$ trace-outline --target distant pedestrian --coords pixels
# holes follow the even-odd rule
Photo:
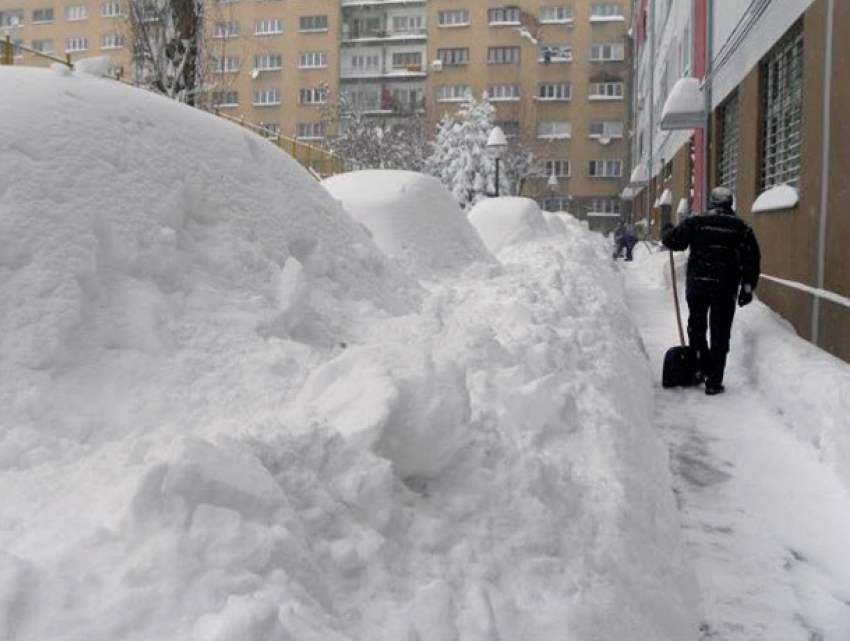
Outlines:
[[[613,256],[615,260],[625,254],[625,261],[633,261],[633,249],[638,241],[637,237],[630,227],[622,223],[617,228],[614,233],[615,245],[615,250]]]
[[[723,380],[736,301],[740,307],[750,303],[760,275],[760,252],[757,240],[751,228],[734,213],[733,206],[733,194],[727,187],[717,187],[710,193],[708,212],[686,218],[676,228],[668,224],[662,232],[662,243],[671,250],[680,251],[691,248],[687,268],[686,297],[689,309],[688,332],[690,344],[697,353],[699,371],[698,379],[705,381],[705,394],[712,395],[724,392]],[[710,348],[706,334],[710,329]]]

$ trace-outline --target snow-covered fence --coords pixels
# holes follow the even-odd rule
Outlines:
[[[70,54],[66,54],[65,59],[57,57],[38,51],[21,43],[15,43],[11,41],[11,36],[7,35],[4,40],[0,42],[2,49],[0,53],[0,65],[14,65],[15,50],[29,53],[35,56],[47,59],[67,65],[69,68],[73,68]]]

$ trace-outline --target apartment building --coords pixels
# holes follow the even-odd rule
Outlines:
[[[322,121],[322,106],[342,92],[365,113],[395,125],[414,115],[425,120],[433,130],[442,115],[455,111],[469,92],[479,99],[486,92],[496,108],[496,119],[509,139],[519,139],[544,163],[546,175],[526,181],[522,194],[537,198],[548,210],[567,210],[597,226],[613,226],[621,215],[620,191],[627,177],[629,92],[628,29],[631,17],[630,0],[605,1],[565,0],[209,0],[204,17],[207,56],[203,66],[209,104],[224,112],[261,125],[270,132],[317,142],[334,133]],[[126,0],[95,1],[89,0],[0,0],[0,21],[15,40],[61,57],[109,55],[129,79],[133,77]],[[26,54],[20,55],[23,64],[46,64]]]
[[[794,325],[799,334],[850,363],[850,227],[846,213],[846,194],[850,193],[850,129],[842,123],[850,105],[850,69],[839,56],[850,37],[850,3],[843,0],[764,0],[748,3],[728,3],[717,0],[640,0],[635,16],[635,128],[630,185],[623,195],[633,203],[635,220],[643,220],[655,232],[666,216],[671,219],[705,207],[705,193],[722,184],[734,190],[738,213],[753,226],[761,245],[763,275],[758,290],[759,298]],[[679,128],[690,119],[690,129]]]
[[[610,227],[620,218],[620,190],[624,182],[628,160],[627,129],[629,64],[626,59],[630,8],[628,1],[606,2],[539,0],[500,2],[477,0],[432,0],[428,3],[429,57],[432,62],[426,97],[427,113],[434,122],[457,107],[468,91],[479,97],[486,92],[496,109],[496,119],[508,138],[518,138],[545,163],[545,175],[529,181],[522,194],[537,198],[547,209],[569,211],[597,227]],[[554,175],[558,185],[552,189],[549,178]]]

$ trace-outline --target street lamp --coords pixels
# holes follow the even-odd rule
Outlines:
[[[507,147],[507,140],[501,128],[497,126],[491,130],[486,146],[489,151],[494,155],[496,164],[495,185],[495,194],[497,198],[500,195],[499,184],[499,172],[501,156],[503,152]]]
[[[552,173],[548,179],[546,184],[550,195],[550,201],[554,201],[554,196],[559,184],[556,176],[553,169]]]

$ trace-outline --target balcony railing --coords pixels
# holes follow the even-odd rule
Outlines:
[[[348,25],[344,25],[342,31],[342,38],[343,42],[360,41],[408,40],[427,39],[427,29],[423,28],[407,29],[364,29],[354,26]]]

